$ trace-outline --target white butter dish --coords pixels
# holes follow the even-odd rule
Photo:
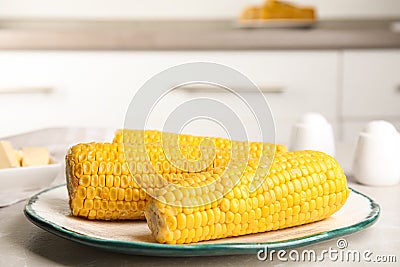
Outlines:
[[[50,164],[47,165],[12,168],[0,169],[0,193],[13,192],[28,191],[42,188],[50,185],[55,179],[59,173],[61,169],[61,163],[57,163],[54,159],[51,159]]]

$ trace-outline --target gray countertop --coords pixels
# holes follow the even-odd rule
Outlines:
[[[319,21],[313,28],[285,29],[242,29],[235,27],[235,21],[77,21],[58,21],[0,20],[0,50],[297,50],[320,49],[365,49],[400,48],[400,34],[392,30],[393,19],[380,20]]]
[[[206,257],[170,258],[136,256],[113,253],[100,250],[73,242],[56,236],[39,228],[28,221],[23,214],[24,201],[11,206],[0,209],[0,266],[129,266],[133,265],[164,266],[188,265],[193,266],[257,266],[282,265],[281,261],[266,262],[258,261],[256,255]],[[398,204],[400,200],[400,185],[389,187],[370,187],[357,184],[350,180],[348,185],[378,201],[381,207],[381,216],[375,224],[365,230],[345,237],[349,249],[361,251],[370,250],[374,256],[381,255],[393,255],[397,257],[397,265],[400,260],[400,218]],[[62,129],[54,129],[35,133],[31,135],[24,135],[14,138],[14,142],[24,142],[30,144],[41,145],[45,143],[43,136],[66,131]],[[342,165],[346,166],[351,157],[351,151],[350,146],[342,145],[338,149],[338,158]],[[305,247],[307,249],[313,249],[318,253],[325,249],[336,248],[337,239],[328,241]],[[77,141],[81,135],[84,141],[90,140],[87,130],[83,136],[81,131],[76,130],[68,133],[69,138],[73,132]],[[297,262],[288,262],[284,264],[299,266],[321,265],[321,263]],[[60,143],[64,141],[70,143],[77,142],[72,139],[54,138],[50,137],[46,140],[52,139]],[[325,260],[323,265],[331,265],[338,264],[329,260]],[[352,262],[343,264],[351,266],[356,265]],[[397,266],[394,262],[388,266]],[[297,250],[301,252],[302,248]],[[361,261],[360,265],[365,263]]]

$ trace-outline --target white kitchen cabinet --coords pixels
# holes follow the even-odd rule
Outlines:
[[[344,53],[343,60],[343,117],[365,117],[369,118],[386,117],[400,117],[400,50],[379,50],[377,51],[349,51]]]
[[[400,131],[400,50],[395,49],[393,50],[351,50],[343,52],[343,65],[342,108],[340,117],[342,122],[342,140],[346,142],[353,142],[358,134],[367,123],[372,120],[386,120],[394,123]]]
[[[312,111],[321,112],[333,123],[337,118],[337,87],[338,53],[334,52],[218,52],[214,51],[194,52],[66,52],[59,51],[53,52],[10,52],[2,51],[0,55],[0,91],[23,87],[50,87],[55,89],[50,93],[0,94],[0,135],[20,131],[52,126],[85,126],[122,128],[126,110],[133,96],[145,81],[164,69],[182,63],[196,61],[212,61],[230,66],[245,74],[261,87],[279,86],[284,92],[265,94],[270,104],[277,126],[277,141],[287,143],[291,125],[302,113]],[[203,95],[220,98],[229,103],[231,96],[226,93],[195,93],[185,91],[174,96],[174,101],[181,101]],[[220,135],[221,129],[214,128],[205,123],[195,125],[187,131]],[[171,110],[168,102],[159,108],[159,114],[165,115]],[[250,127],[250,136],[253,136],[254,129]],[[246,117],[242,120],[247,123]]]

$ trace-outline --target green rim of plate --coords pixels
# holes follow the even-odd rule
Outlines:
[[[367,196],[351,188],[352,192],[365,198],[369,201],[371,210],[367,217],[363,220],[355,224],[348,226],[299,238],[273,242],[249,243],[226,243],[206,244],[174,245],[143,242],[134,242],[114,240],[108,240],[89,236],[69,230],[38,215],[31,206],[39,199],[40,195],[66,185],[62,184],[42,191],[30,198],[25,207],[24,212],[27,218],[33,223],[43,229],[61,237],[83,244],[105,250],[127,254],[157,256],[187,257],[188,256],[209,256],[224,255],[247,254],[255,254],[261,249],[285,250],[308,245],[346,235],[362,230],[373,224],[379,216],[380,212],[380,206],[373,200]]]

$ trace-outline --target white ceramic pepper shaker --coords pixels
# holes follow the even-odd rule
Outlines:
[[[385,186],[394,185],[400,182],[400,135],[392,124],[386,121],[379,120],[381,121],[373,121],[367,124],[363,132],[359,134],[354,155],[352,170],[355,180],[362,184],[376,186]]]
[[[290,151],[303,150],[314,150],[324,152],[332,156],[336,155],[335,154],[335,146],[334,135],[332,127],[328,122],[324,116],[318,113],[305,113],[300,119],[292,128],[291,141]]]

